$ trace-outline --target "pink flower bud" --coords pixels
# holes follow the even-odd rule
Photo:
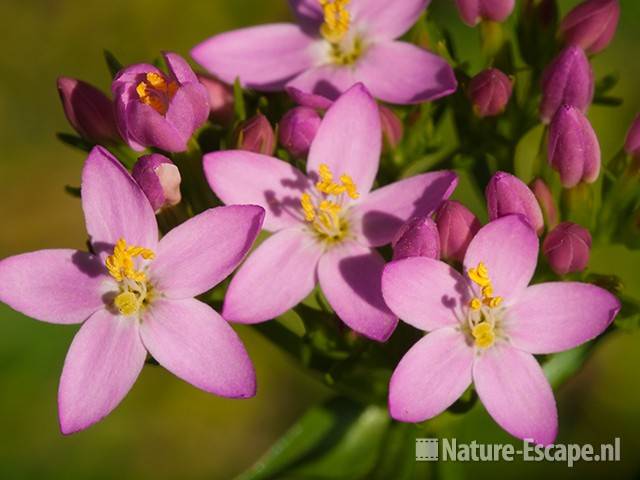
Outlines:
[[[116,124],[113,103],[102,91],[83,81],[68,77],[59,77],[57,81],[58,90],[66,117],[73,128],[85,139],[98,143],[113,143],[121,141]]]
[[[515,0],[456,0],[456,5],[463,22],[470,26],[475,26],[482,20],[489,20],[498,22],[502,22],[510,15],[514,8]]]
[[[540,116],[543,123],[548,123],[561,105],[571,105],[585,113],[593,98],[594,92],[594,80],[592,68],[583,50],[577,47],[567,47],[545,68],[542,79],[542,98],[540,106]]]
[[[412,257],[426,257],[439,260],[440,248],[439,234],[435,222],[426,216],[422,217],[413,217],[403,224],[392,243],[393,251],[393,260],[397,260]]]
[[[384,145],[387,150],[392,150],[396,148],[400,142],[403,136],[404,130],[402,122],[394,112],[390,109],[381,105],[380,104],[379,109],[381,125]]]
[[[582,181],[592,183],[598,178],[601,160],[598,139],[591,125],[585,115],[575,107],[564,105],[558,111],[553,118],[549,128],[548,151],[548,160],[551,166],[559,172],[562,185],[566,188],[572,188]]]
[[[530,184],[529,187],[533,192],[542,210],[547,226],[547,231],[552,229],[559,223],[559,217],[553,196],[549,188],[543,180],[539,178],[535,178]]]
[[[519,214],[525,217],[533,229],[540,235],[544,228],[544,221],[541,209],[533,193],[522,180],[515,176],[504,172],[499,171],[494,174],[486,188],[485,193],[490,220],[494,220],[510,214]]]
[[[618,0],[587,0],[570,11],[563,20],[560,26],[560,32],[567,44],[579,46],[589,53],[598,53],[607,47],[614,35],[617,27],[620,14],[620,6]]]
[[[232,88],[213,77],[201,74],[197,74],[199,82],[205,87],[208,96],[210,112],[209,117],[212,121],[226,126],[231,124],[234,118],[234,98]]]
[[[295,157],[302,157],[308,152],[311,144],[321,123],[321,119],[318,113],[312,108],[299,106],[292,109],[283,116],[279,126],[279,140],[282,146]]]
[[[504,73],[494,68],[490,68],[481,72],[471,79],[469,86],[469,93],[475,114],[482,117],[499,115],[504,111],[512,93],[512,82]]]
[[[436,215],[436,223],[439,231],[441,251],[442,258],[446,260],[456,260],[462,262],[464,258],[467,248],[472,239],[481,227],[480,223],[476,216],[462,204],[456,201],[448,200],[443,203]]]
[[[151,154],[139,158],[132,170],[132,175],[143,191],[149,200],[153,208],[156,212],[166,207],[178,204],[181,200],[180,183],[181,185],[181,176],[179,171],[175,164],[168,158],[160,154]]]
[[[640,156],[640,114],[634,120],[631,126],[628,131],[625,142],[624,148],[627,154],[635,156]]]
[[[552,269],[556,274],[561,275],[584,270],[588,264],[592,240],[591,236],[588,230],[579,225],[569,222],[563,222],[551,231],[546,237],[543,243],[542,250]]]
[[[276,140],[274,131],[267,118],[263,114],[259,113],[240,123],[237,128],[235,135],[237,148],[244,150],[267,155],[271,155],[275,152]]]

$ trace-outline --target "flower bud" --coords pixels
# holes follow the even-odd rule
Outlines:
[[[456,4],[461,18],[463,22],[472,27],[476,25],[482,20],[489,20],[498,22],[502,22],[510,15],[514,8],[515,0],[456,0]]]
[[[588,0],[576,6],[568,13],[561,23],[559,31],[567,44],[579,46],[587,52],[593,54],[601,51],[607,47],[614,35],[618,24],[620,13],[620,6],[618,0]]]
[[[469,86],[469,93],[475,114],[480,117],[493,116],[501,114],[504,111],[512,93],[512,82],[504,73],[492,67],[481,72],[471,79]]]
[[[442,258],[446,260],[456,260],[462,262],[464,258],[467,248],[472,239],[481,227],[480,223],[476,216],[462,204],[456,201],[449,200],[444,202],[437,212],[436,217],[436,222],[439,233]]]
[[[585,115],[575,107],[563,105],[554,116],[549,128],[548,153],[548,160],[550,165],[559,172],[562,185],[566,188],[572,188],[582,181],[589,183],[593,183],[599,175],[601,159],[600,154],[600,149],[597,137],[591,125]]]
[[[592,100],[594,92],[594,80],[592,68],[583,50],[572,46],[562,50],[558,56],[546,67],[542,79],[542,98],[540,106],[540,117],[544,123],[548,123],[562,104],[574,106],[583,112],[586,111]]]
[[[212,121],[225,126],[229,125],[233,122],[234,116],[234,98],[232,89],[229,86],[213,77],[201,74],[197,74],[199,82],[205,87],[208,96],[210,113],[209,117]]]
[[[275,150],[276,142],[275,133],[268,120],[263,114],[259,113],[240,123],[237,128],[235,135],[237,148],[243,150],[249,151],[266,155],[272,155]]]
[[[73,128],[85,139],[98,143],[112,143],[121,141],[116,124],[112,101],[101,91],[86,82],[68,77],[59,77],[57,81],[58,90],[66,117]]]
[[[151,203],[153,209],[157,212],[163,208],[178,204],[181,200],[180,183],[181,185],[181,176],[179,171],[175,164],[168,158],[160,154],[151,154],[139,158],[132,170],[132,175],[143,191]]]
[[[591,236],[588,230],[577,224],[569,222],[562,222],[548,234],[543,242],[542,249],[545,256],[554,272],[559,275],[564,275],[568,273],[577,272],[584,270],[588,264],[592,240]]]
[[[387,150],[392,150],[396,148],[401,141],[404,131],[402,122],[394,112],[390,109],[381,105],[379,107],[380,118],[384,145]]]
[[[640,114],[634,120],[632,124],[627,133],[624,148],[626,153],[633,156],[640,156]]]
[[[321,123],[321,119],[318,113],[311,107],[296,107],[289,111],[283,116],[279,126],[279,141],[284,148],[295,157],[302,157],[307,153]]]
[[[494,220],[510,214],[519,214],[525,217],[533,229],[540,235],[544,228],[544,221],[541,209],[533,193],[522,180],[515,176],[507,173],[498,171],[494,174],[486,188],[485,193],[487,201],[487,206],[490,220]]]
[[[536,178],[528,185],[534,194],[542,210],[546,225],[548,230],[553,229],[558,223],[559,217],[553,196],[549,188],[543,180],[539,178]]]
[[[397,260],[412,257],[426,257],[434,259],[439,259],[440,251],[440,243],[438,230],[435,222],[427,216],[421,217],[413,217],[403,224],[392,243],[393,251],[393,260]]]

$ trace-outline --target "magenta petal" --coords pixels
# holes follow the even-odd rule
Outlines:
[[[76,334],[67,354],[60,381],[58,397],[60,426],[63,434],[70,434],[86,428],[108,415],[124,398],[136,380],[145,362],[146,351],[140,339],[137,321],[132,317],[116,317],[106,310],[101,310],[92,315]]]
[[[357,83],[355,72],[352,68],[347,68],[342,66],[331,64],[327,64],[307,69],[287,83],[286,88],[292,87],[313,95],[322,96],[331,100],[335,100],[344,92]]]
[[[191,52],[192,57],[213,75],[230,84],[239,78],[243,86],[260,90],[281,90],[288,81],[304,70],[312,66],[314,59],[313,45],[314,39],[303,32],[297,25],[281,23],[240,29],[220,34],[206,40],[195,47]]]
[[[139,101],[130,101],[126,108],[127,123],[129,135],[136,141],[143,145],[156,147],[171,152],[182,152],[187,150],[187,145],[190,135],[186,133],[185,125],[191,123],[192,115],[191,106],[185,103],[185,96],[180,96],[183,101],[175,105],[172,115],[174,118],[183,117],[185,108],[189,113],[186,119],[176,126],[152,107]]]
[[[558,425],[556,405],[552,390],[539,364],[532,355],[504,344],[497,344],[483,352],[475,361],[473,372],[473,378],[476,390],[487,411],[500,426],[513,436],[522,439],[531,439],[538,444],[548,445],[553,442],[557,434]]]
[[[354,24],[365,31],[368,37],[391,39],[398,38],[408,31],[417,21],[422,13],[426,8],[431,0],[404,0],[400,1],[378,0],[352,0],[350,7],[353,17]]]
[[[198,83],[199,81],[196,75],[186,60],[181,56],[173,52],[163,52],[163,56],[169,71],[174,78],[181,84],[190,83]]]
[[[509,302],[528,285],[535,271],[539,248],[537,235],[525,218],[518,215],[509,215],[493,221],[480,229],[469,245],[465,256],[464,263],[465,272],[470,268],[476,268],[481,261],[486,265],[493,286],[495,295],[504,297],[505,301]]]
[[[513,306],[508,309],[505,319],[505,328],[512,344],[516,347],[533,354],[544,354],[557,352],[573,348],[599,335],[610,325],[620,308],[620,301],[606,290],[590,284],[574,282],[551,282],[531,286],[524,290]]]
[[[318,110],[327,110],[333,103],[333,101],[324,96],[306,92],[292,86],[285,87],[287,93],[295,103],[301,106],[312,108]]]
[[[140,334],[144,344],[154,358],[164,367],[182,379],[205,391],[229,398],[248,398],[254,396],[256,391],[256,381],[254,368],[245,348],[238,336],[225,320],[209,306],[195,299],[161,300],[154,303],[144,317],[140,327]]]
[[[360,223],[359,230],[359,239],[363,244],[376,247],[390,243],[404,222],[414,216],[421,216],[428,215],[437,209],[453,192],[457,184],[457,177],[455,173],[448,171],[441,171],[417,175],[394,183],[374,191],[370,194],[363,198],[362,202],[353,208],[353,216]]]
[[[316,283],[316,267],[322,252],[322,246],[306,231],[296,228],[289,228],[276,233],[261,244],[248,258],[233,278],[226,294],[222,315],[227,320],[240,323],[257,323],[277,317],[296,305],[312,291]]]
[[[42,250],[6,258],[0,262],[0,300],[16,310],[30,317],[43,321],[61,324],[70,324],[83,322],[93,313],[104,306],[102,296],[113,284],[106,275],[106,270],[100,258],[87,253],[73,250]]]
[[[86,161],[82,174],[82,203],[87,228],[93,248],[99,253],[110,252],[119,238],[124,238],[128,244],[145,247],[154,250],[158,240],[158,231],[154,212],[146,196],[124,167],[103,147],[98,146],[93,148]]]
[[[154,283],[156,289],[169,298],[184,298],[193,297],[209,290],[225,278],[237,267],[251,247],[260,230],[264,216],[264,209],[258,206],[246,205],[234,205],[210,209],[188,220],[168,233],[159,243],[156,259],[150,265],[150,277]]]
[[[464,335],[455,329],[448,327],[429,333],[416,343],[403,357],[393,373],[389,387],[389,413],[395,420],[407,422],[422,422],[441,413],[456,401],[471,383],[474,351],[466,342]]]
[[[301,196],[311,185],[306,176],[292,165],[275,158],[255,153],[237,150],[208,153],[204,157],[204,167],[205,175],[213,191],[225,204],[253,204],[262,206],[267,212],[264,223],[264,229],[274,231],[300,224],[303,220],[300,203]]]
[[[307,171],[317,173],[320,164],[327,164],[336,177],[346,174],[351,176],[361,194],[369,193],[378,169],[381,150],[381,130],[379,110],[375,101],[362,84],[357,84],[340,97],[327,111],[310,148],[307,165]]]
[[[324,254],[320,260],[318,267],[318,276],[322,290],[328,301],[340,319],[353,330],[371,339],[379,341],[386,341],[395,329],[398,319],[387,307],[382,296],[381,285],[382,272],[385,264],[384,260],[378,253],[360,245],[354,242],[350,242],[333,248]]]
[[[457,325],[470,296],[467,280],[446,263],[425,257],[412,257],[389,263],[384,269],[382,280],[382,292],[386,303],[389,307],[400,319],[417,328],[426,331],[430,331],[444,327]]]
[[[298,22],[305,31],[311,35],[318,35],[320,26],[324,22],[322,8],[317,0],[289,0],[290,7]]]
[[[452,68],[443,58],[411,44],[404,42],[381,42],[371,46],[357,65],[356,78],[367,86],[374,97],[390,103],[401,104],[411,104],[434,100],[452,93],[457,89],[457,82]]]
[[[209,108],[207,92],[204,86],[198,82],[185,84],[180,87],[171,101],[168,109],[166,113],[166,120],[180,133],[183,138],[189,139],[192,135],[207,119],[209,115]]]

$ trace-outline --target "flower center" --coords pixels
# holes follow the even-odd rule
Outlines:
[[[345,206],[348,200],[360,198],[357,188],[351,177],[346,174],[340,176],[339,183],[334,181],[333,175],[329,167],[325,164],[320,164],[319,169],[320,180],[315,184],[315,191],[303,193],[301,197],[301,205],[305,219],[311,226],[314,232],[323,240],[329,242],[335,242],[344,239],[348,232],[348,222],[345,216]]]
[[[496,336],[497,323],[500,317],[501,309],[499,308],[504,298],[497,296],[493,296],[493,289],[488,270],[482,261],[474,268],[470,268],[467,272],[469,279],[481,288],[481,297],[473,297],[469,303],[470,310],[468,318],[468,326],[476,346],[482,348],[487,348],[494,344]]]
[[[124,315],[128,316],[136,313],[150,302],[152,294],[152,287],[147,278],[145,271],[136,264],[136,258],[140,257],[143,260],[152,260],[155,256],[153,251],[144,247],[128,245],[122,237],[114,246],[113,254],[107,257],[105,264],[109,273],[119,283],[119,292],[114,301],[114,306]]]
[[[161,74],[153,72],[148,72],[144,80],[137,85],[136,91],[141,102],[148,105],[162,115],[166,113],[169,103],[174,96],[178,89],[178,84],[174,80],[169,81]]]
[[[328,55],[331,63],[342,65],[353,65],[363,52],[363,47],[362,40],[357,36],[348,36],[351,24],[351,17],[349,12],[346,8],[350,0],[318,0],[322,8],[323,12],[324,21],[320,28],[320,34],[329,44],[329,50]]]

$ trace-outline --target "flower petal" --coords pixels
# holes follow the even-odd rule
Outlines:
[[[455,173],[448,171],[442,171],[422,174],[399,181],[374,191],[353,208],[353,217],[356,223],[360,223],[358,240],[365,245],[376,247],[390,243],[403,223],[413,216],[421,216],[430,214],[438,208],[453,192],[457,185],[457,177]]]
[[[487,411],[500,426],[513,436],[522,439],[531,439],[538,444],[548,445],[553,442],[557,434],[558,425],[556,405],[552,390],[539,364],[532,355],[504,344],[497,344],[482,353],[474,362],[473,377],[476,390]]]
[[[367,38],[393,39],[403,36],[416,22],[431,0],[407,0],[392,2],[388,0],[352,0],[350,7],[353,17],[353,23],[366,32]]]
[[[166,113],[166,120],[180,133],[183,138],[189,139],[192,135],[207,119],[209,115],[209,108],[207,92],[205,88],[202,84],[196,82],[185,84],[179,87],[175,95],[171,101],[168,109]]]
[[[314,39],[303,32],[297,25],[282,23],[239,29],[214,36],[196,46],[191,52],[192,57],[208,71],[225,82],[232,84],[238,76],[243,86],[260,90],[281,90],[288,81],[304,70],[312,66],[314,59],[313,45]]]
[[[150,264],[150,276],[154,282],[156,289],[169,298],[187,298],[196,296],[212,288],[230,274],[239,264],[252,246],[260,230],[264,216],[264,209],[258,206],[248,205],[234,205],[210,209],[188,220],[168,233],[159,243],[156,260]]]
[[[544,354],[557,352],[573,348],[601,334],[611,323],[620,309],[620,301],[606,290],[591,284],[572,282],[551,282],[531,286],[525,289],[514,304],[507,311],[505,319],[505,328],[512,344],[516,347],[534,354]]]
[[[330,100],[336,100],[343,93],[357,83],[356,77],[352,68],[331,64],[326,64],[307,69],[287,83],[286,88],[294,88],[313,95],[322,96]]]
[[[163,56],[166,64],[171,74],[180,84],[191,83],[198,83],[198,79],[193,70],[186,60],[181,56],[173,52],[163,52]]]
[[[361,194],[369,193],[378,169],[381,150],[381,129],[379,112],[377,104],[363,85],[359,84],[354,86],[339,98],[327,111],[310,148],[307,165],[307,171],[317,173],[320,164],[327,164],[335,176],[346,174],[351,176]]]
[[[245,348],[240,339],[227,322],[209,306],[195,299],[161,300],[154,302],[141,323],[140,334],[144,344],[154,358],[164,367],[182,379],[205,391],[229,398],[248,398],[254,396],[256,391],[256,381],[254,368]]]
[[[177,126],[150,106],[139,101],[131,101],[126,108],[126,121],[129,135],[137,142],[142,145],[156,147],[171,152],[181,152],[186,151],[190,133],[186,133],[186,125],[191,123],[193,118],[191,106],[187,103],[183,92],[180,96],[176,95],[179,99],[178,103],[174,103],[172,117],[179,120]]]
[[[205,175],[213,191],[225,204],[253,204],[261,206],[267,211],[263,227],[270,232],[293,226],[300,225],[303,220],[300,204],[301,195],[311,186],[306,176],[292,165],[272,157],[240,150],[231,150],[211,153],[204,155],[204,167]]]
[[[292,86],[285,87],[287,93],[293,101],[299,105],[319,110],[327,110],[333,103],[333,101],[324,96],[306,92]]]
[[[389,387],[389,413],[395,420],[407,422],[422,422],[441,413],[455,402],[471,383],[474,351],[466,342],[463,334],[451,327],[446,327],[428,334],[416,343],[403,357],[393,373]]]
[[[417,328],[426,331],[434,330],[447,326],[456,326],[462,314],[462,307],[466,305],[470,298],[470,293],[467,280],[446,263],[425,257],[412,257],[388,263],[384,269],[382,280],[382,292],[386,303],[389,307],[400,319]]]
[[[320,245],[304,230],[296,228],[289,228],[276,233],[261,244],[248,258],[233,278],[226,294],[222,315],[227,320],[240,323],[258,323],[279,316],[302,301],[313,289],[316,283],[316,267],[322,251]]]
[[[401,104],[411,104],[434,100],[453,93],[457,87],[457,82],[452,68],[443,58],[411,44],[404,42],[381,42],[371,46],[357,65],[355,76],[358,81],[362,81],[369,89],[374,97],[390,103]]]
[[[322,8],[317,0],[289,0],[289,4],[292,11],[301,27],[308,33],[311,35],[318,35],[320,26],[324,22]]]
[[[62,433],[69,434],[82,430],[99,421],[111,412],[124,398],[137,378],[145,362],[146,351],[140,339],[137,321],[132,317],[117,317],[106,310],[100,310],[90,317],[75,336],[66,357],[58,391],[59,417]]]
[[[320,260],[318,267],[318,276],[322,290],[329,303],[340,319],[353,330],[371,339],[379,341],[386,341],[395,329],[398,319],[387,307],[382,296],[381,285],[382,271],[385,263],[383,258],[376,252],[352,242],[337,246],[325,253]]]
[[[155,249],[158,241],[158,231],[154,212],[146,196],[124,167],[103,147],[97,146],[92,149],[86,162],[82,174],[82,203],[87,228],[95,253],[111,252],[116,242],[122,237],[129,244]]]
[[[509,215],[495,220],[480,229],[469,245],[464,260],[465,271],[477,267],[479,262],[483,262],[488,269],[495,295],[504,297],[505,301],[509,302],[528,285],[535,271],[539,249],[538,237],[525,218],[518,215]]]

